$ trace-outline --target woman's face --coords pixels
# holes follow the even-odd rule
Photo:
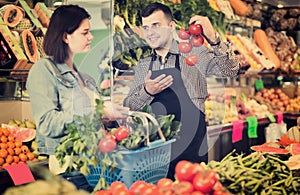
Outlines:
[[[154,49],[161,49],[166,48],[173,38],[172,33],[174,29],[173,22],[166,18],[163,12],[159,10],[154,12],[150,15],[147,17],[143,17],[142,20],[142,26],[144,30],[144,32],[145,38],[150,47]]]
[[[74,55],[74,54],[82,52],[88,52],[90,49],[91,40],[93,39],[93,36],[90,31],[90,23],[89,19],[84,19],[81,23],[79,27],[71,34],[66,34],[65,39],[64,41],[68,44],[69,48],[69,52]]]

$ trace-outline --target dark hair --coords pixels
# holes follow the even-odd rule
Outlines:
[[[168,19],[173,20],[173,16],[171,11],[169,7],[168,6],[158,2],[154,2],[149,4],[144,8],[143,9],[141,13],[142,18],[143,17],[147,17],[157,11],[162,11]]]
[[[68,52],[68,46],[63,40],[64,33],[71,34],[80,26],[81,22],[85,19],[90,19],[91,17],[87,11],[83,8],[82,8],[77,5],[62,5],[55,9],[51,17],[50,22],[45,35],[44,40],[43,48],[45,52],[48,56],[53,56],[54,60],[59,63],[62,63],[69,57]]]

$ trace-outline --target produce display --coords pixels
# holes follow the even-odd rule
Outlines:
[[[0,171],[3,167],[7,166],[20,163],[29,163],[29,162],[38,160],[37,155],[37,154],[33,151],[37,149],[37,145],[31,144],[28,146],[27,142],[23,142],[23,141],[18,139],[15,136],[14,132],[11,132],[8,128],[4,127],[1,127],[0,130]]]

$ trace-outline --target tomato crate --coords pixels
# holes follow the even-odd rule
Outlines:
[[[149,183],[157,183],[159,179],[166,177],[168,172],[171,155],[171,143],[175,141],[175,138],[164,142],[160,140],[158,140],[151,142],[151,146],[147,148],[147,146],[133,150],[119,151],[123,156],[123,159],[118,161],[119,165],[112,173],[108,167],[105,171],[103,176],[110,186],[110,184],[115,181],[120,181],[124,183],[128,188],[136,181],[141,180],[145,181]],[[90,166],[90,174],[85,176],[90,186],[95,187],[98,182],[100,178],[101,171],[101,167],[100,162],[97,167]]]

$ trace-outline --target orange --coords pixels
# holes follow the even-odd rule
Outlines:
[[[5,162],[11,164],[14,160],[13,156],[11,155],[7,155]]]
[[[8,154],[10,155],[14,155],[15,153],[13,148],[7,148]]]
[[[8,138],[8,141],[14,141],[15,139],[16,138],[12,135],[10,135],[6,138]]]
[[[7,141],[8,148],[15,148],[15,143],[11,141],[9,141],[8,143]]]
[[[23,144],[22,141],[18,140],[16,140],[15,143],[15,147],[16,147],[20,148]]]
[[[7,150],[3,149],[0,149],[0,157],[5,158],[6,158],[8,154]]]
[[[25,153],[29,152],[29,150],[28,146],[24,145],[21,146],[21,150],[24,154]]]
[[[3,167],[10,166],[10,164],[9,163],[5,163],[1,166]]]
[[[17,147],[19,148],[14,148],[14,151],[15,155],[19,155],[22,151],[21,152],[21,148]]]
[[[27,161],[27,157],[26,154],[22,153],[21,154],[20,152],[19,157],[22,162],[26,162]]]
[[[0,148],[3,149],[7,149],[8,147],[9,146],[5,143],[0,143]]]
[[[21,160],[20,159],[19,156],[13,156],[14,162],[17,163]]]
[[[34,159],[35,157],[34,153],[30,152],[26,152],[28,153],[26,154],[29,161],[30,159],[30,161]]]
[[[8,139],[7,140],[7,136],[3,135],[0,137],[0,142],[2,143],[6,143]]]
[[[0,166],[4,164],[4,162],[5,162],[3,158],[0,157]]]
[[[3,128],[2,132],[4,136],[5,135],[7,138],[11,133],[7,128]]]

